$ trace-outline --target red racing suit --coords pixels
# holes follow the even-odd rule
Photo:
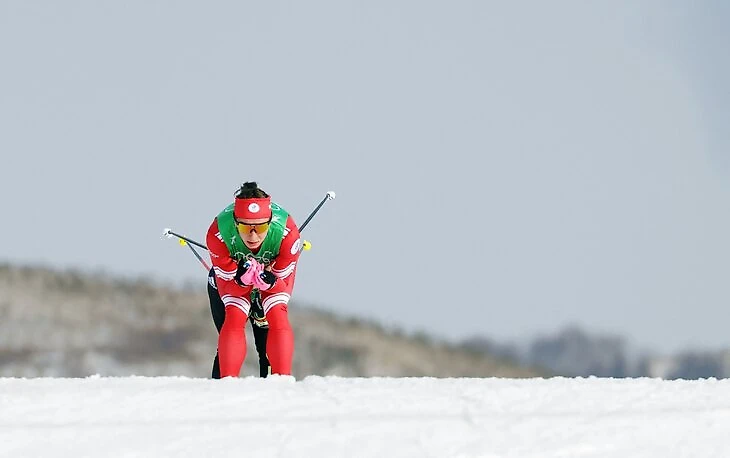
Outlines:
[[[294,347],[294,338],[292,329],[288,319],[288,305],[293,289],[298,261],[302,245],[299,231],[292,217],[288,216],[279,252],[266,266],[277,278],[273,286],[265,291],[260,291],[261,303],[269,325],[267,344],[267,353],[273,374],[291,375],[291,369]],[[239,264],[232,258],[221,236],[216,218],[210,226],[206,238],[207,245],[215,274],[218,291],[225,306],[225,320],[219,336],[218,345],[221,378],[228,376],[238,376],[246,354],[245,326],[251,306],[250,297],[253,287],[239,285],[234,279]]]

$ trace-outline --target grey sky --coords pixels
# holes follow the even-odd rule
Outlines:
[[[159,236],[165,226],[202,240],[210,222],[241,182],[254,179],[301,222],[329,189],[338,193],[304,232],[314,249],[302,255],[295,293],[297,300],[453,339],[479,333],[499,339],[522,339],[571,323],[627,336],[633,344],[669,351],[686,346],[730,346],[726,309],[730,295],[730,246],[728,133],[730,9],[725,2],[444,2],[186,2],[0,1],[0,183],[2,259],[82,268],[167,281],[205,281],[205,273],[188,251]]]

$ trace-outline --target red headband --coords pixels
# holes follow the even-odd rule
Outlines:
[[[264,198],[236,198],[234,205],[234,216],[238,219],[255,219],[270,218],[272,214],[270,205],[271,201],[270,197]]]

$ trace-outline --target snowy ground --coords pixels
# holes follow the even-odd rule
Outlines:
[[[199,457],[245,456],[262,457],[495,457],[730,457],[730,380],[664,381],[657,379],[499,379],[359,378],[309,377],[296,382],[290,377],[227,379],[220,381],[184,378],[110,378],[92,377],[84,379],[22,379],[0,378],[0,457],[82,456]]]

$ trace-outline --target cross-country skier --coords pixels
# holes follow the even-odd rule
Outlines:
[[[214,289],[208,283],[214,322],[217,315],[220,319],[220,303],[224,309],[223,322],[219,332],[217,361],[219,366],[219,373],[213,368],[213,377],[238,376],[246,355],[245,324],[258,300],[268,325],[268,333],[258,332],[254,321],[254,334],[260,358],[268,356],[272,374],[290,375],[294,348],[294,336],[288,317],[288,305],[293,289],[297,265],[302,246],[299,231],[292,217],[281,207],[272,201],[269,195],[254,182],[246,182],[237,191],[234,201],[215,218],[208,231],[206,241],[213,265],[214,279]]]

